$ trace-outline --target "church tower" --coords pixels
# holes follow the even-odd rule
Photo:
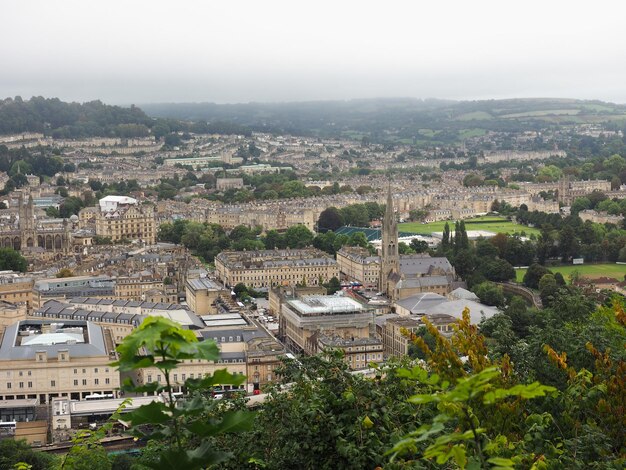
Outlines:
[[[20,194],[19,199],[19,219],[20,245],[21,249],[34,247],[36,243],[34,200],[32,195],[29,190],[28,199],[26,204],[24,204],[24,198],[21,192]]]
[[[393,206],[391,187],[389,185],[386,208],[382,228],[381,264],[379,283],[380,291],[392,298],[391,292],[395,285],[395,281],[389,277],[397,277],[399,280],[400,268],[398,248],[398,232],[397,223]]]

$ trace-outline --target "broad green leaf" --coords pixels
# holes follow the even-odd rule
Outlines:
[[[499,457],[493,457],[488,459],[488,462],[495,465],[502,466],[512,466],[515,464],[514,463],[511,459]]]
[[[155,401],[145,405],[143,405],[135,410],[124,416],[131,422],[133,426],[144,424],[162,424],[168,422],[172,417],[171,412],[165,404]]]
[[[428,395],[424,394],[420,394],[418,395],[414,395],[412,396],[407,400],[411,403],[418,404],[422,404],[434,402],[438,402],[440,399],[437,395],[433,394]]]

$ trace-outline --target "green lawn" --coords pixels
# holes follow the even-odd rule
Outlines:
[[[508,114],[499,116],[503,118],[538,117],[551,116],[555,115],[568,116],[575,115],[581,112],[579,109],[555,109],[551,110],[543,110],[524,112]]]
[[[569,277],[573,271],[577,271],[582,276],[591,278],[604,277],[612,277],[620,280],[624,279],[624,275],[626,274],[626,265],[608,264],[567,265],[552,267],[548,267],[553,273],[560,272],[568,283],[569,281]],[[521,283],[523,279],[526,269],[516,269],[516,280]]]
[[[482,136],[486,134],[487,131],[483,129],[477,128],[473,128],[469,129],[463,129],[459,134],[459,138],[464,139],[468,139],[474,137]]]
[[[479,230],[490,231],[496,233],[503,233],[512,234],[516,232],[520,233],[524,231],[528,237],[531,233],[539,234],[539,230],[534,228],[530,228],[523,225],[513,223],[505,218],[489,216],[484,216],[471,219],[465,219],[466,231]],[[412,222],[399,224],[399,230],[405,232],[425,233],[442,232],[444,228],[446,221],[440,221],[426,224]],[[448,221],[452,231],[454,228],[454,221]]]

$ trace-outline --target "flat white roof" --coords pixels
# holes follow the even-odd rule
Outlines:
[[[81,343],[84,343],[84,339],[83,334],[60,332],[56,333],[46,333],[33,335],[23,338],[21,344],[23,346],[34,346],[39,345],[44,346],[44,345],[48,346],[56,344]]]
[[[331,312],[359,312],[364,309],[363,305],[350,297],[340,296],[311,295],[302,297],[302,299],[292,300],[287,302],[304,314],[310,314]]]

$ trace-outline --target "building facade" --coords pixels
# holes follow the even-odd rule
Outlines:
[[[135,199],[126,197],[112,196],[108,196],[100,200],[100,210],[95,212],[95,230],[96,236],[104,238],[109,238],[114,242],[122,240],[138,240],[146,244],[154,244],[156,241],[156,224],[153,207],[150,205],[139,205]]]
[[[274,286],[292,286],[299,285],[316,286],[327,282],[333,277],[339,277],[339,269],[336,260],[326,253],[316,249],[305,249],[270,250],[252,251],[223,251],[215,257],[216,274],[219,280],[231,287],[241,283],[254,288],[268,288]]]
[[[0,400],[27,399],[37,399],[41,404],[49,403],[52,398],[65,396],[78,401],[94,393],[116,395],[120,385],[119,372],[109,365],[116,358],[112,343],[107,337],[104,329],[90,322],[82,321],[65,321],[61,324],[40,320],[25,320],[14,324],[7,328],[0,344]]]

